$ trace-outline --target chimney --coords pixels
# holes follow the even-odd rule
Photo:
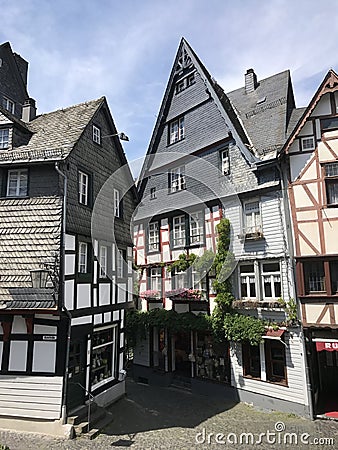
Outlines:
[[[30,98],[28,98],[25,102],[22,108],[22,120],[25,122],[29,122],[35,118],[36,116],[36,104],[34,99]]]
[[[254,92],[254,91],[257,87],[258,86],[257,77],[253,69],[248,69],[245,75],[245,92],[248,93]]]
[[[28,62],[22,58],[19,54],[15,53],[13,53],[13,55],[15,59],[17,65],[21,76],[26,87],[27,87],[27,82],[28,66]]]

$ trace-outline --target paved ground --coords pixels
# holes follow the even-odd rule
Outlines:
[[[142,385],[128,380],[128,396],[122,399],[109,409],[116,417],[106,430],[93,441],[88,441],[82,438],[69,441],[33,434],[14,433],[5,431],[0,432],[0,443],[9,446],[10,450],[71,450],[80,449],[99,450],[128,448],[137,449],[211,449],[215,448],[250,449],[309,449],[338,449],[338,422],[328,421],[310,421],[290,415],[257,411],[247,405],[227,403],[223,400],[196,395],[172,388],[159,388]],[[323,444],[325,439],[334,439],[333,443]],[[316,439],[322,439],[321,444],[315,445]],[[252,433],[252,435],[242,435],[242,444],[240,433]],[[286,433],[294,433],[290,444],[290,437]],[[287,445],[283,445],[286,438]]]

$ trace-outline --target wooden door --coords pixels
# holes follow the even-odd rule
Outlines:
[[[73,339],[70,345],[69,364],[68,389],[68,395],[67,402],[68,412],[75,408],[84,404],[86,393],[85,389],[86,379],[86,355],[87,343],[85,338],[78,338],[77,339]]]

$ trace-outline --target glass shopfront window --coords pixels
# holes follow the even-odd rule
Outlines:
[[[230,366],[229,351],[229,343],[217,343],[213,342],[212,337],[209,335],[201,333],[197,333],[196,348],[196,376],[201,378],[224,382],[230,382],[230,375],[229,370]]]
[[[91,383],[93,390],[106,382],[113,380],[115,377],[116,334],[116,325],[99,329],[93,333],[91,364]]]

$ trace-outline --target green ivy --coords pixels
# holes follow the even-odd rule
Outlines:
[[[226,339],[230,341],[239,342],[248,341],[252,345],[259,345],[262,341],[262,337],[265,331],[265,327],[263,321],[251,316],[247,316],[239,313],[233,314],[229,313],[225,315],[224,321],[224,325],[225,335]]]
[[[181,272],[185,271],[193,264],[197,257],[198,256],[192,253],[188,255],[184,253],[183,253],[179,255],[178,260],[174,261],[172,264],[167,266],[168,271],[172,272]]]
[[[294,324],[298,324],[298,317],[297,304],[294,298],[290,298],[288,302],[287,302],[282,298],[278,298],[278,302],[282,308],[284,308],[285,311],[287,316],[287,323],[291,325]]]

